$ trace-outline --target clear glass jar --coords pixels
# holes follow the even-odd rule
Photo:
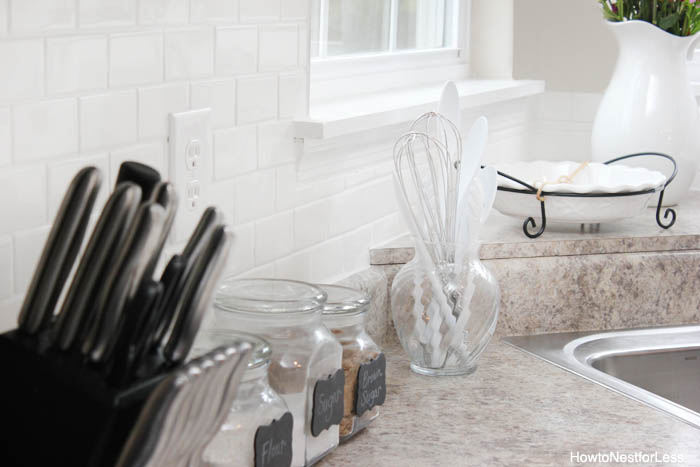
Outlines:
[[[319,285],[327,294],[328,298],[323,313],[323,321],[339,341],[343,349],[343,367],[345,374],[344,409],[344,416],[340,426],[340,442],[344,442],[369,425],[380,413],[377,405],[357,416],[356,408],[358,385],[358,375],[361,365],[370,363],[383,352],[367,333],[365,329],[365,318],[370,302],[369,296],[364,292],[351,288],[334,285]],[[385,375],[382,375],[381,384],[385,386]]]
[[[193,354],[204,353],[231,342],[244,341],[249,342],[254,346],[248,367],[243,376],[231,408],[220,430],[204,451],[203,460],[206,465],[232,467],[255,467],[255,440],[258,429],[280,419],[289,411],[287,405],[271,386],[268,377],[268,370],[272,353],[268,342],[254,335],[228,330],[210,329],[202,333],[193,347]]]
[[[342,347],[320,320],[326,294],[315,286],[301,282],[270,279],[236,279],[230,278],[223,281],[217,292],[214,302],[217,328],[241,330],[264,337],[271,344],[272,352],[269,376],[271,385],[285,401],[294,418],[293,449],[292,466],[311,465],[323,457],[339,444],[339,425],[333,425],[314,436],[312,432],[312,419],[314,412],[314,394],[318,382],[326,380],[341,369]]]

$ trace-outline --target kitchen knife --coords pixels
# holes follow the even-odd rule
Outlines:
[[[209,306],[215,289],[227,259],[232,239],[232,233],[226,232],[225,226],[220,225],[213,232],[203,252],[197,257],[192,269],[188,274],[183,293],[175,311],[173,330],[163,351],[164,358],[172,363],[178,363],[183,361],[189,352],[204,315]]]
[[[112,351],[121,324],[124,307],[133,299],[143,278],[148,261],[159,241],[166,215],[163,207],[151,201],[147,201],[140,206],[137,215],[128,233],[127,238],[119,252],[117,266],[110,274],[98,299],[95,320],[91,329],[82,347],[82,353],[89,356],[90,360],[94,362],[102,362]]]
[[[168,182],[160,182],[155,188],[152,195],[152,200],[162,206],[165,210],[166,216],[162,233],[157,247],[153,253],[146,269],[145,276],[150,278],[155,270],[161,254],[166,242],[174,221],[178,205],[177,194],[173,185]]]
[[[70,184],[61,204],[24,300],[18,319],[19,328],[24,332],[31,335],[47,327],[53,319],[53,312],[80,248],[101,183],[101,173],[94,167],[86,167],[78,172]]]
[[[161,180],[159,172],[148,165],[133,161],[126,161],[121,164],[116,181],[116,186],[125,181],[133,182],[141,187],[142,191],[142,197],[143,201],[150,200],[156,187]]]
[[[126,181],[118,186],[108,200],[104,207],[80,262],[74,278],[57,319],[55,341],[59,349],[65,350],[71,347],[81,328],[85,327],[89,321],[89,311],[94,305],[97,294],[104,285],[100,279],[105,277],[105,269],[109,266],[112,255],[125,235],[137,211],[141,198],[141,190],[139,186]]]

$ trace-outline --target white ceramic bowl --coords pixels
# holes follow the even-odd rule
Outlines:
[[[646,209],[664,185],[666,178],[663,174],[643,168],[633,168],[618,164],[608,165],[597,163],[590,163],[575,176],[572,183],[557,183],[560,176],[572,174],[579,166],[579,162],[559,162],[536,161],[502,164],[497,167],[499,171],[520,179],[537,188],[546,182],[542,191],[553,192],[591,194],[618,193],[651,190],[656,190],[650,193],[624,196],[587,197],[545,196],[546,217],[548,222],[583,223],[605,223],[617,221],[638,215]],[[509,192],[498,190],[494,207],[503,214],[524,219],[531,216],[538,221],[541,215],[539,202],[534,194]],[[499,176],[499,186],[518,189],[525,189],[522,185]]]

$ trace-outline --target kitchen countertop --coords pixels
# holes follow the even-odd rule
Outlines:
[[[331,453],[319,466],[464,466],[468,465],[513,466],[533,465],[544,466],[581,465],[571,461],[571,452],[592,455],[614,451],[632,455],[636,453],[683,456],[683,461],[664,465],[700,465],[700,430],[658,411],[522,352],[494,338],[481,358],[476,372],[469,376],[432,378],[410,372],[407,357],[396,341],[386,347],[388,394],[379,418],[367,429]],[[635,462],[628,465],[639,465],[645,463]]]

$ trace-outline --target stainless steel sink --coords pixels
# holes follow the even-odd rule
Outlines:
[[[622,394],[674,416],[700,429],[700,326],[690,325],[627,330],[564,333],[511,337],[502,339],[507,343],[526,352]]]

